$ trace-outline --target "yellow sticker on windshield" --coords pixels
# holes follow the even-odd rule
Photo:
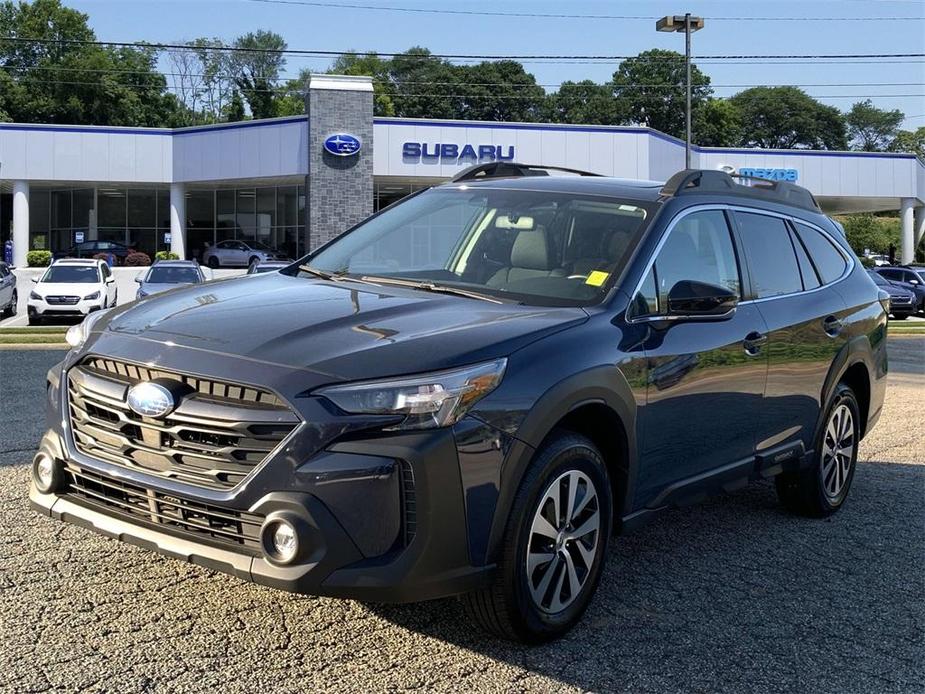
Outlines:
[[[603,285],[609,277],[609,273],[601,271],[592,271],[586,279],[585,284],[598,287]]]

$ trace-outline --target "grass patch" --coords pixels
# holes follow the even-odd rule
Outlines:
[[[18,336],[4,334],[0,336],[0,345],[7,344],[45,344],[62,345],[66,344],[62,336],[56,335],[24,335]]]
[[[30,335],[42,335],[46,334],[55,335],[63,335],[67,330],[69,326],[49,326],[47,327],[39,326],[33,327],[0,327],[0,336],[7,335],[17,335],[21,336]]]

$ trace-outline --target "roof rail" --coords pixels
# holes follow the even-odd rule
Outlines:
[[[682,195],[718,193],[760,199],[803,208],[817,212],[821,212],[818,204],[811,192],[805,188],[786,181],[775,181],[757,177],[738,175],[731,175],[723,171],[715,170],[687,169],[674,174],[666,183],[661,190],[662,197],[670,197]],[[747,181],[749,185],[738,184],[735,179]]]
[[[524,164],[513,162],[497,161],[474,165],[462,171],[452,178],[450,182],[459,182],[491,178],[511,178],[533,176],[548,176],[550,171],[556,171],[569,173],[581,176],[599,176],[599,174],[576,169],[554,166]]]

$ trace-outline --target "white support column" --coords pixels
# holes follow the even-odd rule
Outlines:
[[[185,186],[181,183],[172,183],[170,189],[170,230],[171,236],[170,251],[176,254],[180,259],[185,259],[185,230],[186,222],[185,199]]]
[[[925,205],[920,205],[914,209],[914,221],[913,244],[913,250],[918,247],[925,233]]]
[[[914,260],[913,213],[915,199],[911,198],[902,198],[901,203],[900,217],[901,225],[901,258],[900,262],[904,264],[910,263]]]
[[[13,182],[12,227],[13,255],[13,264],[19,268],[27,266],[27,255],[29,248],[29,185],[27,181],[18,180]]]

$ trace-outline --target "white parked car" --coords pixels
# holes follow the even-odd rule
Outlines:
[[[246,242],[239,240],[224,240],[209,248],[203,253],[202,262],[212,269],[232,266],[245,267],[271,260],[287,260],[285,253],[270,248],[259,242]]]
[[[117,301],[117,291],[115,280],[108,265],[103,260],[83,259],[62,259],[53,263],[40,278],[32,278],[36,286],[31,292],[27,304],[29,325],[40,324],[45,318],[58,317],[83,317],[94,311],[115,306]]]

